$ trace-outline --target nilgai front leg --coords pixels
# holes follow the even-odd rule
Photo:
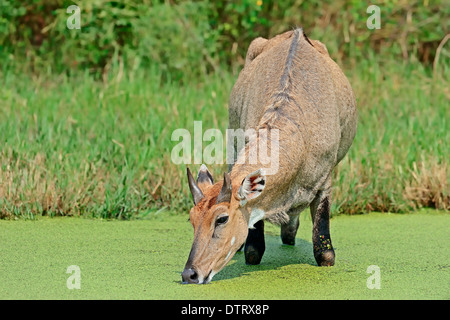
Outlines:
[[[331,187],[319,191],[310,206],[311,213],[313,224],[313,234],[312,238],[314,255],[316,261],[319,266],[333,266],[335,262],[335,255],[331,240],[329,226],[331,195]]]
[[[264,228],[264,221],[260,220],[254,224],[254,228],[250,228],[245,245],[244,249],[245,259],[246,264],[251,265],[256,265],[260,263],[262,258],[265,251]]]

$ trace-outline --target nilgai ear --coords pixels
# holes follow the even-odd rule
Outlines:
[[[211,174],[205,164],[202,164],[198,173],[196,182],[200,189],[204,191],[205,186],[206,187],[214,184],[214,180]]]
[[[232,186],[231,179],[229,173],[224,173],[224,180],[222,188],[217,198],[216,203],[217,204],[223,202],[229,202],[231,201],[232,191]]]
[[[189,186],[192,196],[193,196],[194,204],[197,205],[201,200],[204,196],[201,190],[196,183],[188,167],[187,169],[187,173]]]
[[[260,169],[256,171],[249,174],[242,182],[238,192],[238,197],[241,201],[241,206],[245,205],[248,201],[254,199],[260,195],[265,188],[266,178],[265,173],[263,169]]]
[[[248,49],[246,56],[245,66],[249,65],[259,54],[261,54],[264,49],[264,48],[268,41],[267,39],[260,37],[258,37],[251,42]]]

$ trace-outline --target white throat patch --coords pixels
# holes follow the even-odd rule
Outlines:
[[[265,215],[265,213],[264,211],[260,209],[254,208],[251,212],[248,225],[248,228],[254,228],[254,224],[263,219]]]

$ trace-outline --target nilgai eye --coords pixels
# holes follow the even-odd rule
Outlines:
[[[217,224],[223,224],[227,222],[228,220],[228,215],[224,216],[220,216],[216,221]]]

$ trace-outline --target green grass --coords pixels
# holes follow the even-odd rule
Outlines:
[[[184,215],[166,213],[148,216],[146,220],[125,221],[77,218],[52,218],[40,217],[34,220],[6,221],[0,219],[0,242],[2,246],[0,253],[0,299],[258,299],[450,299],[448,233],[449,215],[430,210],[412,214],[388,214],[374,213],[356,216],[340,215],[331,219],[331,232],[336,254],[336,265],[332,267],[317,267],[314,260],[311,241],[311,222],[307,211],[300,216],[300,227],[294,247],[282,245],[279,235],[279,228],[271,225],[266,226],[266,252],[261,264],[257,266],[246,266],[242,252],[236,254],[229,264],[207,285],[182,285],[180,275],[188,256],[193,236],[192,228]],[[66,271],[70,265],[79,265],[81,274],[81,289],[68,290],[66,283],[69,276]],[[377,265],[380,269],[380,289],[368,289],[366,283],[371,274],[366,272],[369,265]]]
[[[213,78],[208,83],[183,87],[168,84],[160,86],[160,75],[155,72],[143,78],[123,80],[117,84],[113,78],[109,84],[98,83],[88,76],[75,78],[59,77],[47,81],[6,74],[6,85],[1,89],[0,156],[0,215],[10,215],[29,216],[45,214],[52,215],[75,215],[82,214],[103,217],[129,217],[135,214],[145,214],[169,205],[173,207],[187,207],[188,200],[182,170],[170,161],[171,149],[176,143],[171,141],[172,132],[179,128],[193,129],[194,120],[204,120],[203,128],[226,128],[227,124],[220,119],[227,119],[227,105],[228,91],[232,85],[232,77],[228,75],[223,79]]]
[[[236,76],[222,70],[201,80],[184,79],[185,85],[161,81],[161,73],[156,69],[137,72],[111,68],[110,76],[102,81],[97,81],[87,74],[34,77],[9,72],[2,75],[3,81],[0,92],[0,217],[19,217],[32,218],[37,215],[58,215],[124,218],[142,217],[159,210],[186,211],[191,205],[185,174],[185,166],[173,164],[170,158],[172,148],[179,142],[171,140],[172,131],[181,127],[193,131],[194,120],[203,122],[203,132],[210,128],[226,129],[228,120],[228,98]],[[399,63],[389,60],[370,58],[353,67],[344,67],[356,94],[359,112],[359,125],[354,145],[335,173],[333,213],[359,213],[373,211],[405,212],[423,207],[429,207],[448,210],[450,206],[448,163],[450,156],[449,93],[448,66],[441,63],[442,73],[433,78],[430,71],[417,64]],[[227,165],[209,165],[212,171],[218,179]],[[200,165],[191,165],[194,172]]]

